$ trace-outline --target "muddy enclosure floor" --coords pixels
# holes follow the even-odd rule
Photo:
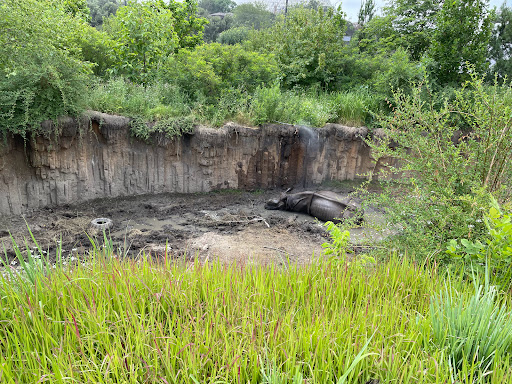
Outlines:
[[[90,222],[96,218],[110,218],[114,224],[107,233],[115,253],[120,256],[136,257],[144,252],[156,256],[164,256],[194,258],[217,258],[223,261],[237,261],[261,263],[309,262],[313,256],[322,255],[322,243],[329,239],[323,223],[305,214],[263,209],[267,199],[278,197],[282,190],[248,192],[225,190],[224,191],[196,194],[161,194],[99,199],[84,203],[44,209],[22,216],[0,218],[0,242],[6,251],[8,261],[13,259],[14,253],[10,234],[26,254],[25,242],[29,249],[34,247],[27,225],[40,246],[51,260],[55,260],[57,245],[61,244],[62,256],[86,255],[92,247],[90,237],[100,247],[103,243],[103,232],[93,228]],[[349,187],[328,188],[343,195],[354,190]]]

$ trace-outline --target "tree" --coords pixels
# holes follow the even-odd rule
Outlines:
[[[276,56],[278,62],[283,73],[283,84],[287,87],[319,85],[323,87],[329,87],[340,74],[339,64],[338,60],[346,48],[343,39],[345,28],[344,13],[339,10],[328,9],[325,13],[321,7],[318,11],[298,7],[290,10],[286,18],[281,17],[271,28],[259,31],[252,36],[250,43],[257,49],[263,52],[273,52]]]
[[[216,13],[227,13],[232,11],[236,7],[236,3],[231,0],[202,0],[198,3],[199,7],[205,9],[209,14]]]
[[[275,18],[274,14],[267,10],[266,4],[259,2],[254,3],[247,3],[239,5],[233,10],[234,25],[257,29],[267,28],[271,26]]]
[[[205,26],[208,22],[207,18],[201,17],[198,13],[198,9],[197,0],[185,0],[183,1],[167,0],[168,1],[160,0],[159,5],[164,9],[168,9],[173,13],[175,21],[174,28],[175,31],[179,40],[178,46],[175,51],[182,48],[192,48],[202,43]]]
[[[74,17],[78,17],[86,21],[90,19],[90,11],[87,4],[87,0],[61,0],[64,8],[64,11],[70,14]]]
[[[492,13],[487,10],[488,0],[452,0],[444,2],[443,6],[437,17],[436,28],[432,37],[432,45],[429,51],[431,74],[440,84],[451,83],[459,84],[467,80],[470,72],[484,73],[488,66],[487,58],[489,42],[492,30]],[[467,62],[472,66],[471,70],[467,66]]]
[[[393,0],[385,10],[385,14],[390,17],[390,21],[396,34],[401,39],[401,45],[409,51],[412,59],[418,61],[427,52],[430,46],[433,34],[436,29],[436,22],[438,14],[443,4],[443,0]],[[453,19],[454,22],[458,19]]]
[[[362,26],[368,22],[372,20],[372,19],[375,14],[375,4],[374,0],[362,0],[359,12],[358,19],[358,24]]]
[[[162,7],[158,0],[148,0],[142,3],[130,2],[128,6],[120,7],[115,16],[111,16],[105,20],[104,29],[112,38],[115,42],[113,53],[114,64],[111,70],[112,74],[119,74],[127,76],[132,81],[143,83],[150,82],[159,64],[165,60],[168,56],[172,55],[179,44],[179,39],[174,29],[175,21],[174,15],[169,9]]]
[[[215,42],[220,34],[225,31],[230,29],[233,25],[233,18],[231,14],[228,14],[223,17],[221,16],[210,16],[206,10],[199,8],[199,14],[207,19],[207,24],[205,25],[203,35],[204,41],[208,43]]]
[[[95,27],[100,27],[103,23],[103,19],[115,14],[117,10],[120,5],[118,0],[87,0],[87,4],[90,10],[90,24]]]
[[[247,27],[237,27],[231,28],[219,34],[218,39],[217,37],[217,42],[221,44],[233,45],[241,43],[248,39],[250,31]]]
[[[404,41],[404,36],[399,35],[393,27],[394,16],[390,15],[384,16],[375,16],[359,30],[356,32],[355,36],[351,41],[351,45],[357,45],[357,47],[360,52],[367,52],[374,55],[383,52],[393,52],[398,48],[407,45]]]
[[[493,64],[490,69],[490,77],[497,75],[498,79],[503,80],[507,76],[509,80],[512,80],[512,8],[508,6],[504,3],[501,7],[494,21],[494,26],[490,42],[490,59]]]

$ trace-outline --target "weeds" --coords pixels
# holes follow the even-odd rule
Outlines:
[[[369,380],[428,383],[444,383],[450,380],[449,360],[442,350],[424,351],[431,333],[429,324],[417,319],[429,316],[430,293],[441,291],[442,280],[432,267],[421,268],[407,259],[393,258],[368,270],[347,265],[336,267],[325,259],[302,267],[291,265],[287,268],[236,265],[172,263],[168,258],[160,262],[144,255],[137,260],[113,258],[113,248],[107,242],[105,247],[94,244],[87,266],[59,267],[43,278],[36,289],[18,291],[4,281],[5,290],[0,300],[0,370],[3,383],[35,382],[39,380],[88,382],[205,383],[262,383],[278,376],[282,383],[306,379],[312,383],[365,383]],[[507,355],[494,358],[490,382],[497,383],[509,374]],[[455,282],[453,287],[465,293],[471,288]],[[468,363],[462,362],[461,369],[468,369]]]
[[[314,90],[307,92],[282,90],[278,84],[266,87],[259,87],[251,94],[241,88],[225,88],[215,101],[199,92],[192,99],[176,85],[162,84],[144,86],[131,83],[123,79],[114,79],[104,83],[99,83],[92,87],[88,103],[90,109],[108,113],[121,114],[135,118],[135,123],[132,128],[132,134],[147,141],[156,131],[171,137],[188,131],[190,126],[196,123],[219,126],[230,120],[241,124],[254,125],[276,122],[322,127],[327,123],[340,123],[360,126],[372,122],[372,114],[380,110],[378,98],[363,91],[340,93],[327,93]]]
[[[433,333],[433,342],[448,354],[451,360],[451,367],[455,373],[467,377],[468,372],[474,376],[476,372],[491,372],[494,360],[500,359],[503,355],[512,352],[512,325],[511,314],[506,305],[501,305],[497,303],[498,296],[496,287],[489,284],[489,273],[487,268],[485,284],[480,286],[475,280],[475,291],[469,298],[467,304],[463,294],[452,292],[452,287],[447,287],[432,299],[430,311]],[[466,369],[461,368],[466,363]]]

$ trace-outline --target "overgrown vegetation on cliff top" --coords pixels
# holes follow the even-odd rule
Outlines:
[[[461,382],[466,383],[511,383],[510,356],[502,348],[494,355],[491,365],[483,366],[469,357],[454,361],[445,348],[433,342],[432,336],[440,331],[431,325],[445,322],[449,313],[431,309],[431,296],[445,289],[444,278],[433,265],[417,265],[409,259],[392,256],[387,261],[370,267],[337,259],[316,261],[306,266],[289,265],[285,268],[236,265],[175,263],[143,257],[138,260],[119,259],[107,242],[105,247],[95,247],[84,265],[78,261],[66,267],[61,265],[43,275],[42,263],[33,263],[32,280],[16,275],[0,282],[0,376],[4,383],[50,381],[161,383],[248,383],[308,382],[313,383],[366,383],[370,380],[427,383]],[[472,287],[455,278],[447,292],[464,306],[473,295]]]
[[[487,73],[495,72],[501,80],[508,73],[503,58],[508,57],[506,41],[509,31],[507,21],[511,13],[504,5],[499,12],[498,26],[490,35],[494,15],[485,2],[457,1],[450,5],[434,1],[419,5],[405,0],[392,2],[380,18],[369,2],[362,8],[359,29],[347,22],[341,9],[326,8],[313,1],[290,8],[286,18],[281,14],[274,15],[261,5],[244,4],[239,6],[229,1],[211,0],[181,2],[156,0],[121,4],[114,0],[74,0],[24,1],[5,0],[1,5],[0,60],[0,126],[3,133],[27,134],[37,131],[41,121],[65,114],[76,115],[85,108],[132,113],[138,118],[158,120],[161,116],[187,118],[219,126],[228,119],[252,123],[266,122],[274,118],[290,123],[301,122],[319,126],[329,120],[368,125],[370,112],[387,109],[386,98],[392,103],[392,90],[399,88],[408,93],[413,83],[427,76],[441,92],[445,86],[458,87],[468,78],[467,60],[482,75],[487,71],[487,62],[497,62]],[[127,89],[142,85],[146,92],[142,101],[138,91],[132,98],[127,91],[124,103],[109,103],[102,91],[113,81],[126,82]],[[284,113],[290,106],[275,106],[276,84],[282,97],[288,97],[288,91],[298,95],[317,94],[326,102],[315,105],[308,99],[299,107],[292,105],[295,114]],[[202,44],[232,27],[245,30],[237,45],[226,38],[226,44]],[[186,103],[186,107],[177,109],[178,102],[160,97],[159,86],[177,89],[178,101]],[[346,106],[348,98],[332,94],[356,95],[357,110]],[[453,31],[449,23],[462,11],[466,17]],[[234,13],[218,19],[208,13],[228,12]],[[443,38],[450,34],[464,36],[464,40]],[[408,25],[409,18],[426,21]],[[348,44],[343,37],[346,31],[352,38]],[[359,97],[363,88],[371,97]],[[155,101],[144,105],[149,98]]]

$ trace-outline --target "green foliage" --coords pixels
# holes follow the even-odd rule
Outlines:
[[[336,116],[336,122],[351,126],[362,126],[364,125],[371,126],[373,121],[373,116],[381,111],[382,99],[374,93],[369,91],[366,87],[358,90],[350,92],[342,92],[334,94],[332,104],[334,108],[333,114]]]
[[[452,294],[453,289],[447,287],[432,298],[430,308],[430,319],[432,326],[434,344],[448,354],[451,361],[451,370],[455,371],[460,379],[466,378],[473,383],[491,373],[494,361],[504,355],[512,352],[512,325],[511,314],[506,305],[496,303],[498,297],[496,288],[487,281],[484,286],[475,283],[475,292],[467,299],[460,293]],[[472,377],[467,377],[468,368],[462,369],[465,364],[471,367],[469,371]]]
[[[130,133],[137,138],[147,142],[154,142],[154,139],[169,138],[179,137],[185,133],[189,133],[193,131],[194,127],[194,120],[189,116],[187,117],[172,117],[159,120],[153,123],[149,123],[142,119],[133,119],[130,125]]]
[[[325,13],[321,7],[318,11],[300,7],[290,10],[286,18],[280,18],[271,28],[259,31],[252,36],[251,41],[252,46],[260,51],[273,52],[275,55],[282,73],[282,84],[286,87],[319,85],[323,87],[328,87],[338,75],[339,67],[339,59],[345,48],[343,40],[345,25],[344,14],[339,10],[328,9]]]
[[[111,15],[115,15],[116,12],[120,4],[119,4],[118,0],[87,0],[87,4],[90,10],[90,22],[91,26],[95,27],[99,27],[103,24],[103,20]]]
[[[461,239],[459,244],[457,240],[453,239],[450,241],[447,253],[456,260],[461,260],[467,266],[471,266],[481,272],[485,269],[490,271],[493,283],[498,285],[504,290],[509,290],[512,284],[512,213],[502,213],[498,203],[494,200],[488,214],[483,218],[488,232],[475,240]]]
[[[362,26],[368,22],[371,21],[375,14],[375,1],[373,0],[363,0],[361,3],[360,9],[358,15],[358,23],[361,27]]]
[[[414,61],[420,60],[425,53],[429,50],[434,33],[436,29],[438,15],[441,9],[443,2],[442,0],[393,0],[385,10],[386,15],[389,15],[392,22],[392,27],[396,36],[400,38],[400,45],[407,50]]]
[[[171,11],[174,17],[174,31],[176,32],[179,42],[178,47],[175,48],[175,53],[178,49],[185,48],[192,48],[203,43],[203,33],[205,26],[208,22],[207,19],[198,15],[198,8],[196,0],[186,0],[182,1],[168,0],[159,0],[159,6],[163,8]]]
[[[468,159],[472,162],[471,169],[479,184],[494,194],[500,201],[504,201],[511,197],[510,184],[512,177],[512,164],[511,160],[512,144],[512,84],[501,84],[496,83],[492,86],[486,86],[482,79],[474,74],[470,74],[471,81],[466,83],[460,91],[456,91],[455,107],[463,119],[469,132],[469,139],[468,143],[469,149]]]
[[[207,43],[216,42],[218,37],[221,33],[230,29],[233,25],[233,18],[231,14],[227,14],[227,15],[223,17],[217,16],[211,16],[204,10],[198,10],[202,16],[206,18],[208,22],[205,26],[203,36],[205,42]]]
[[[265,3],[260,3],[256,2],[254,3],[246,3],[238,5],[233,11],[234,24],[237,26],[247,27],[248,28],[257,30],[270,27],[274,23],[275,16],[272,12],[268,11],[267,7]]]
[[[494,78],[494,74],[498,76],[498,79],[503,80],[507,77],[510,79],[512,78],[512,46],[510,43],[512,40],[512,7],[508,6],[504,3],[498,11],[497,16],[494,20],[494,27],[492,31],[492,35],[490,41],[490,60],[494,62],[490,69],[490,79]]]
[[[210,14],[215,13],[227,13],[232,11],[236,6],[236,2],[229,0],[201,0],[198,5],[210,13]]]
[[[87,0],[55,0],[61,2],[62,6],[64,7],[64,11],[70,14],[74,17],[77,17],[82,19],[87,22],[90,18],[90,11],[87,4]]]
[[[454,0],[444,2],[442,8],[437,17],[436,28],[432,36],[432,45],[428,53],[431,60],[431,71],[433,76],[440,84],[449,83],[460,84],[469,79],[469,72],[474,71],[480,74],[484,73],[488,65],[487,58],[489,42],[492,26],[492,13],[487,12],[488,0]],[[472,68],[466,67],[468,62]]]
[[[112,49],[114,64],[110,70],[113,75],[123,75],[133,81],[141,83],[148,83],[153,77],[157,68],[168,57],[172,55],[180,42],[174,29],[175,19],[173,13],[168,9],[161,6],[159,0],[152,0],[141,3],[131,1],[129,5],[119,8],[115,16],[111,16],[104,22],[104,29],[112,38],[116,42]]]
[[[324,225],[329,233],[330,242],[326,242],[322,244],[322,248],[324,248],[324,253],[335,257],[344,259],[346,255],[350,240],[350,234],[348,230],[343,230],[338,226],[332,222],[328,221]]]
[[[274,86],[257,89],[253,96],[250,108],[253,121],[258,124],[269,122],[278,122],[302,124],[318,127],[322,127],[328,122],[348,124],[358,126],[370,123],[372,114],[378,112],[380,108],[380,99],[364,90],[352,92],[334,93],[330,94],[312,91],[308,92],[290,91],[283,91],[276,83]]]
[[[370,83],[373,89],[378,94],[391,100],[393,95],[393,91],[400,89],[406,94],[410,94],[413,85],[418,83],[426,76],[425,68],[417,63],[410,60],[409,55],[403,48],[399,48],[390,55],[377,55],[369,59],[372,63],[378,65],[371,78]]]
[[[219,97],[224,89],[241,87],[247,91],[252,91],[257,87],[264,84],[273,82],[279,74],[275,61],[272,55],[253,52],[244,49],[240,46],[230,46],[213,43],[200,46],[193,50],[182,50],[175,56],[170,58],[162,69],[160,77],[162,81],[175,83],[190,95],[201,93],[210,99]]]
[[[89,28],[84,21],[65,12],[62,7],[57,7],[50,3],[33,0],[22,1],[7,0],[0,4],[0,75],[0,129],[5,136],[7,132],[19,134],[26,138],[29,132],[37,131],[41,122],[47,119],[56,119],[62,115],[77,114],[83,109],[83,96],[86,92],[91,72],[91,65],[82,61],[80,42],[82,34]]]
[[[401,178],[398,182],[400,192],[392,191],[397,185],[391,184],[390,193],[381,195],[383,206],[387,206],[390,220],[401,227],[400,241],[420,256],[441,251],[450,239],[477,236],[485,230],[481,220],[491,204],[487,192],[493,193],[502,202],[509,196],[508,184],[512,168],[510,157],[512,102],[510,87],[496,85],[488,89],[483,85],[482,80],[473,75],[473,79],[463,90],[455,92],[456,96],[454,103],[446,103],[438,109],[428,87],[414,89],[411,96],[405,96],[401,91],[395,94],[396,106],[392,115],[381,117],[379,123],[385,128],[385,136],[377,141],[369,141],[376,159],[383,167],[391,157],[398,160],[388,171]],[[467,131],[461,134],[460,124],[464,125]]]
[[[250,30],[246,27],[234,27],[236,28],[231,28],[219,34],[217,38],[217,42],[221,44],[225,44],[230,45],[238,44],[246,40],[249,36]]]
[[[122,78],[112,79],[107,82],[95,84],[92,88],[86,101],[88,109],[114,114],[120,114],[131,117],[143,119],[146,121],[164,119],[174,117],[187,117],[190,113],[190,103],[188,99],[180,89],[175,86],[164,84],[157,84],[144,87],[127,81]]]
[[[388,54],[404,44],[403,42],[404,36],[397,34],[393,27],[394,15],[387,15],[385,16],[375,16],[360,29],[356,33],[350,44],[353,48],[354,44],[357,49],[353,54],[364,53],[368,55],[372,55],[385,53]]]
[[[256,124],[260,124],[268,122],[274,122],[293,123],[309,125],[319,127],[324,126],[327,122],[336,120],[336,116],[334,113],[334,107],[329,96],[322,97],[318,94],[314,92],[308,95],[300,92],[286,91],[282,91],[279,86],[276,84],[270,87],[259,87],[254,94],[251,105],[251,114],[253,119]]]

